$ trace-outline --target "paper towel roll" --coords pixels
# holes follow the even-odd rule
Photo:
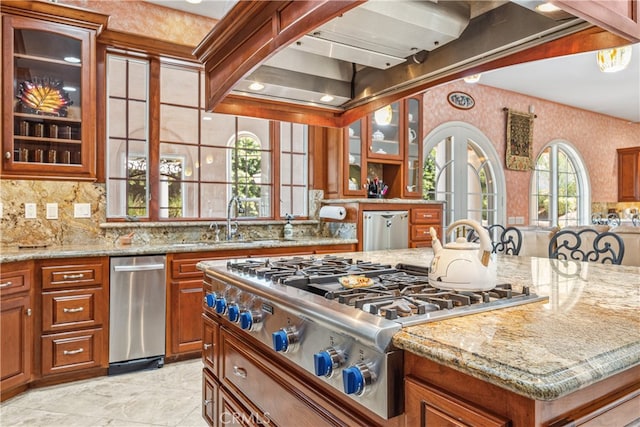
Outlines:
[[[343,220],[346,216],[346,210],[344,207],[330,206],[322,206],[319,213],[319,218],[325,218],[337,220]]]

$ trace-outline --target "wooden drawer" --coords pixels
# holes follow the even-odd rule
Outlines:
[[[429,231],[432,226],[435,229],[438,236],[440,236],[442,231],[441,225],[418,225],[414,226],[411,226],[411,241],[430,242],[432,238]]]
[[[442,221],[442,207],[427,207],[415,208],[411,209],[411,224],[436,224],[441,225]]]
[[[100,328],[89,330],[54,334],[41,337],[42,351],[42,375],[46,375],[81,370],[96,367],[100,367],[103,363],[106,356],[101,350],[101,346],[103,341],[103,330]]]
[[[177,259],[173,259],[170,261],[171,269],[171,277],[174,279],[198,278],[203,277],[204,273],[196,268],[196,264],[204,260],[209,260],[213,258],[207,257],[202,258]]]
[[[0,296],[4,296],[29,291],[31,287],[31,269],[20,269],[22,270],[8,271],[3,271],[0,275]]]
[[[311,406],[307,404],[310,399],[293,387],[292,381],[285,372],[273,372],[265,370],[263,361],[259,359],[257,354],[222,329],[221,334],[222,353],[220,371],[221,381],[225,386],[234,391],[233,395],[240,397],[244,396],[244,401],[253,403],[257,410],[256,414],[268,414],[270,420],[276,425],[291,425],[291,414],[295,414],[298,426],[319,426],[332,425]]]
[[[99,262],[93,263],[67,265],[45,266],[42,267],[42,285],[43,289],[51,289],[67,287],[71,287],[95,285],[103,285],[103,264]]]
[[[208,369],[204,368],[202,371],[202,383],[203,387],[202,394],[203,398],[202,405],[202,415],[209,426],[218,426],[217,420],[218,390],[218,385]]]
[[[202,318],[203,335],[202,340],[202,360],[204,364],[217,379],[218,376],[218,350],[219,346],[218,344],[219,328],[216,322],[210,319],[203,313]]]
[[[100,288],[50,292],[43,292],[42,297],[42,328],[43,332],[52,332],[56,331],[91,327],[92,328],[102,326],[107,319],[103,319],[105,310],[101,310],[101,305],[105,303],[104,289]]]

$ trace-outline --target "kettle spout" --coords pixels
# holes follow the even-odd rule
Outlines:
[[[442,250],[442,245],[438,237],[436,230],[432,227],[431,226],[429,231],[432,238],[432,248],[434,252],[434,254],[436,254]]]

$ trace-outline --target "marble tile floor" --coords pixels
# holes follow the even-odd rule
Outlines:
[[[0,427],[15,426],[84,427],[105,426],[133,427],[156,426],[203,427],[207,425],[201,415],[202,371],[202,363],[201,358],[174,363],[166,364],[163,368],[103,377],[29,390],[0,404]]]

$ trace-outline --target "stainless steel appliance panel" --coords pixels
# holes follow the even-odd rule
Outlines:
[[[165,323],[166,293],[165,256],[112,257],[110,261],[111,265],[110,280],[110,304],[109,363],[118,362],[163,355],[165,354]]]
[[[408,211],[363,211],[363,250],[367,251],[408,248],[409,236],[409,228]]]

